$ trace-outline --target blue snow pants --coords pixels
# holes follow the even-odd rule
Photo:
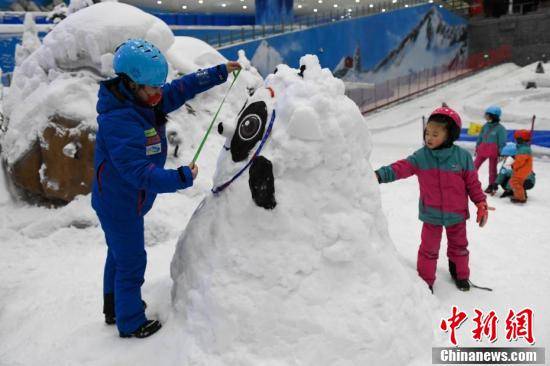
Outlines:
[[[104,272],[104,294],[114,293],[116,321],[119,332],[124,333],[131,333],[138,329],[146,320],[141,294],[141,287],[144,282],[144,277],[147,259],[144,244],[144,221],[142,216],[131,221],[118,221],[98,216],[105,236],[108,249]]]

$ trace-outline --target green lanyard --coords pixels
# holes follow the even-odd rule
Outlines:
[[[213,118],[197,150],[191,163],[192,167],[196,162],[207,139],[215,122],[220,111],[228,95],[239,75],[241,71],[241,69],[240,69],[235,72],[237,73],[233,72],[234,78],[222,101]]]

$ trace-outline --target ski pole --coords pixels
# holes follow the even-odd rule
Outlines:
[[[196,152],[191,163],[192,167],[196,162],[209,135],[215,122],[222,107],[228,95],[239,75],[241,71],[241,69],[240,69],[233,73],[234,77],[234,78],[228,89],[225,94],[209,126]]]

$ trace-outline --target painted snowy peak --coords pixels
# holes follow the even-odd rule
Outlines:
[[[220,187],[242,170],[263,143],[260,155],[272,165],[275,205],[267,209],[254,201],[249,168],[218,194],[207,196],[196,210],[179,240],[171,266],[173,304],[187,334],[196,347],[188,356],[189,364],[200,365],[407,365],[428,363],[432,329],[429,291],[402,262],[388,236],[386,222],[381,208],[379,190],[369,159],[372,144],[368,129],[356,105],[344,95],[343,82],[321,67],[316,56],[306,55],[300,61],[301,71],[281,65],[245,103],[233,122],[224,122],[221,129],[227,139],[221,150],[213,187]]]
[[[50,117],[57,115],[79,122],[82,129],[96,129],[96,113],[95,108],[99,81],[113,76],[112,61],[115,48],[128,38],[143,38],[153,42],[164,52],[173,44],[175,38],[168,26],[157,18],[129,5],[113,2],[105,2],[96,4],[72,14],[58,24],[44,39],[43,43],[19,65],[15,68],[9,94],[4,102],[4,114],[9,120],[9,129],[2,142],[4,156],[11,164],[28,150],[33,142],[47,126]]]
[[[355,58],[353,68],[346,68],[342,60],[335,71],[347,81],[367,81],[372,82],[394,78],[423,70],[427,68],[445,65],[451,66],[464,60],[467,54],[467,28],[464,24],[452,25],[447,23],[437,8],[433,7],[422,17],[417,25],[402,39],[400,43],[369,71],[362,72],[360,67]]]

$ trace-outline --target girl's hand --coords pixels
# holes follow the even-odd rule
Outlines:
[[[198,174],[198,165],[192,163],[188,165],[191,170],[193,180],[195,180]]]
[[[231,73],[242,68],[240,64],[238,62],[234,61],[230,61],[226,63],[226,66],[228,73]]]
[[[480,227],[484,227],[488,220],[488,211],[493,211],[496,209],[493,207],[488,206],[486,201],[483,201],[476,204],[477,208],[477,217],[476,221],[479,225]]]

